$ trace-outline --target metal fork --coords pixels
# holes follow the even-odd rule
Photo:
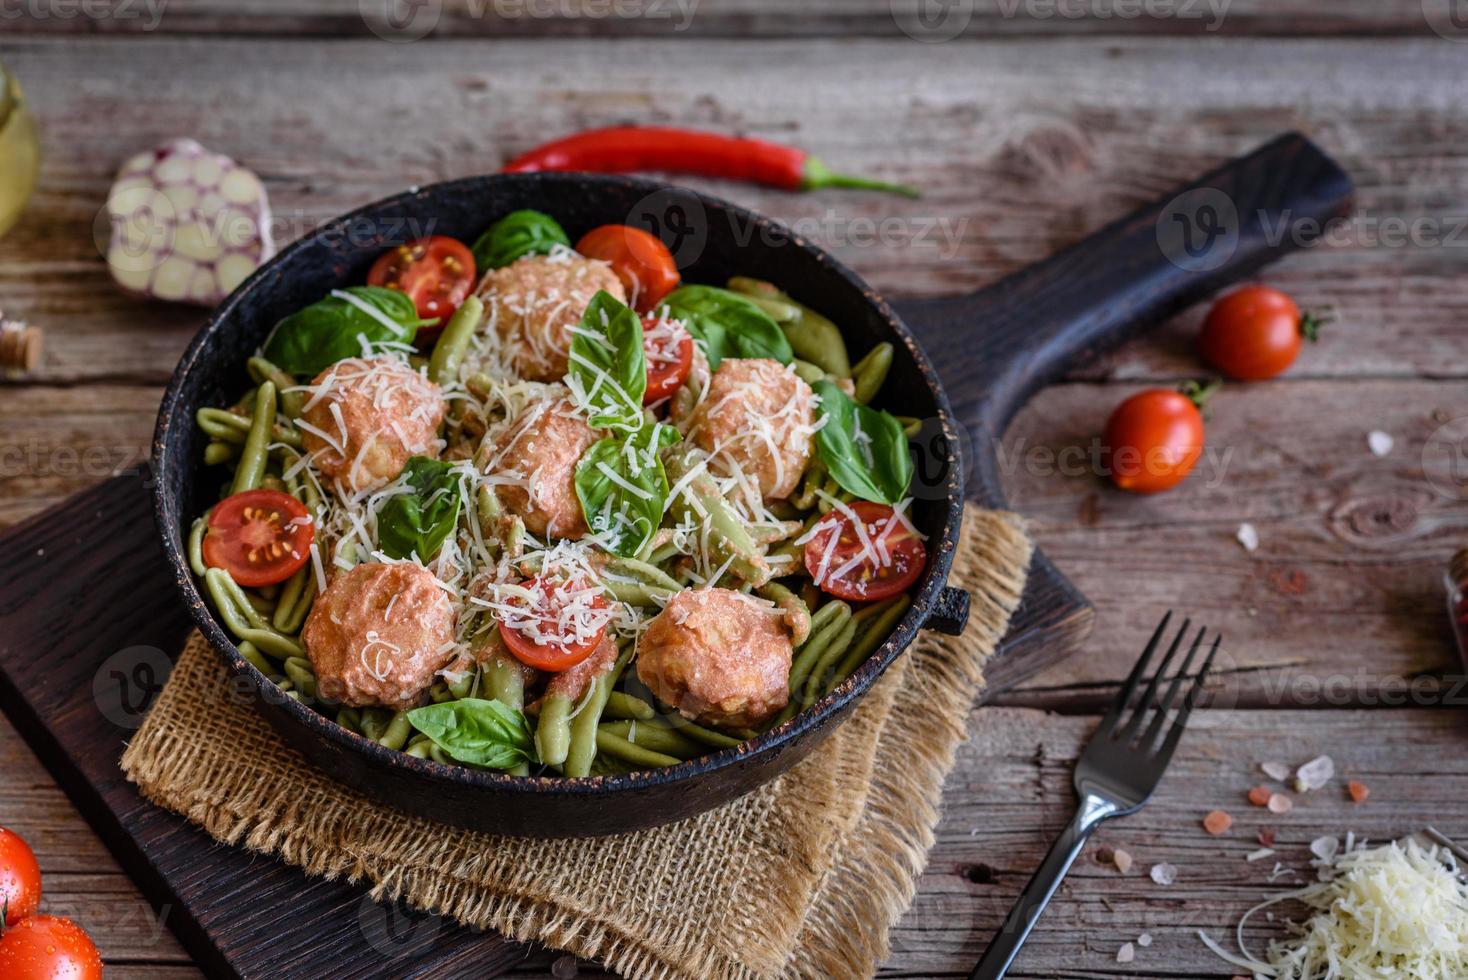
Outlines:
[[[1204,641],[1207,627],[1199,627],[1182,664],[1162,698],[1157,697],[1165,677],[1192,624],[1186,618],[1133,710],[1132,702],[1173,615],[1169,609],[1160,622],[1130,676],[1077,763],[1073,784],[1080,799],[1079,809],[1025,889],[971,975],[969,980],[997,980],[1005,975],[1036,922],[1094,830],[1105,820],[1134,814],[1147,802],[1163,776],[1217,653],[1222,636],[1216,634],[1201,670],[1183,693],[1185,679]]]

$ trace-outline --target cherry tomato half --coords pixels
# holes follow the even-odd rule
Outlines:
[[[7,929],[0,937],[0,975],[9,980],[101,980],[103,973],[102,959],[94,943],[83,929],[68,919],[47,915],[39,915],[26,918]]]
[[[230,495],[214,507],[207,521],[207,530],[202,543],[202,555],[206,565],[227,570],[238,585],[252,587],[281,583],[306,564],[314,538],[314,523],[304,505],[293,496],[274,489],[261,488]]]
[[[21,837],[8,829],[0,828],[0,907],[5,908],[4,925],[9,925],[38,912],[41,895],[41,873],[33,852]]]
[[[570,627],[558,621],[575,594],[587,587],[581,583],[538,576],[526,585],[537,596],[532,605],[527,603],[525,619],[539,620],[539,626],[522,625],[512,626],[502,618],[499,623],[500,633],[508,649],[519,661],[535,669],[551,672],[564,671],[584,661],[602,641],[611,618],[609,614],[601,615],[608,607],[600,595],[593,596],[587,604],[601,622],[600,628],[588,639],[577,642],[564,642],[551,638],[564,634]]]
[[[584,256],[607,261],[623,285],[633,308],[640,313],[648,312],[679,284],[680,278],[675,260],[661,240],[644,230],[624,225],[602,225],[588,232],[576,243],[575,250]]]
[[[887,505],[859,500],[848,507],[855,517],[838,507],[815,526],[814,533],[805,544],[805,564],[815,583],[821,590],[842,599],[865,602],[884,599],[907,589],[919,576],[926,564],[926,549],[918,535]]]
[[[430,236],[393,248],[379,257],[369,272],[367,284],[405,292],[413,300],[419,317],[425,319],[440,318],[439,325],[419,329],[419,339],[435,336],[474,288],[476,281],[476,266],[470,249],[461,242],[445,236]]]
[[[643,400],[644,405],[649,405],[668,397],[677,391],[691,373],[694,356],[694,342],[692,336],[681,324],[666,317],[643,317],[644,335],[644,352],[647,365],[647,384]]]
[[[1118,488],[1139,493],[1152,493],[1171,488],[1183,480],[1201,456],[1204,444],[1204,423],[1196,400],[1202,395],[1190,396],[1180,391],[1164,389],[1150,389],[1129,397],[1114,410],[1106,425],[1102,442],[1110,451],[1111,478]]]
[[[1242,380],[1255,380],[1275,377],[1287,369],[1297,358],[1304,339],[1315,340],[1321,320],[1309,314],[1302,314],[1296,303],[1285,293],[1266,286],[1246,286],[1219,299],[1207,314],[1200,337],[1200,349],[1204,359],[1224,374]]]

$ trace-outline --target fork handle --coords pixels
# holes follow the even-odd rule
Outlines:
[[[1081,807],[1051,848],[1045,859],[1020,896],[1002,926],[969,976],[969,980],[997,980],[1004,977],[1039,918],[1092,833],[1101,822],[1118,812],[1117,805],[1090,794],[1082,798]]]

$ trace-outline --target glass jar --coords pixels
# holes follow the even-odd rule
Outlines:
[[[0,237],[7,233],[17,220],[35,185],[39,164],[39,141],[35,122],[24,102],[18,82],[0,65]]]

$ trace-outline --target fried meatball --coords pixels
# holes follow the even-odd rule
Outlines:
[[[318,691],[323,698],[353,707],[377,706],[399,709],[415,706],[433,681],[436,673],[451,661],[455,636],[455,612],[447,595],[426,567],[405,563],[363,563],[336,578],[314,602],[300,635],[316,674]]]
[[[660,699],[693,720],[728,727],[747,727],[761,724],[781,710],[789,700],[788,682],[793,650],[790,637],[783,624],[781,610],[742,593],[717,587],[678,592],[649,624],[638,645],[637,677]]]
[[[711,454],[711,467],[720,472],[742,471],[756,481],[765,500],[783,500],[795,490],[809,460],[814,422],[814,393],[806,382],[773,359],[725,359],[714,373],[707,392],[691,416],[690,435],[695,444]]]
[[[581,455],[603,435],[587,423],[569,400],[536,404],[493,436],[484,467],[490,476],[505,478],[495,489],[503,508],[522,517],[526,530],[537,537],[581,538],[589,532],[575,488],[574,472]]]
[[[302,427],[303,446],[319,471],[333,483],[339,495],[348,496],[379,489],[397,478],[412,455],[438,457],[443,445],[436,434],[446,412],[441,389],[396,357],[348,358],[327,368],[313,380],[301,420],[311,428]]]
[[[508,366],[523,378],[542,381],[560,380],[565,374],[573,335],[570,329],[579,323],[588,304],[598,291],[604,290],[625,303],[625,289],[607,263],[560,251],[554,255],[529,255],[484,276],[479,292],[489,311],[488,321],[499,336]]]

